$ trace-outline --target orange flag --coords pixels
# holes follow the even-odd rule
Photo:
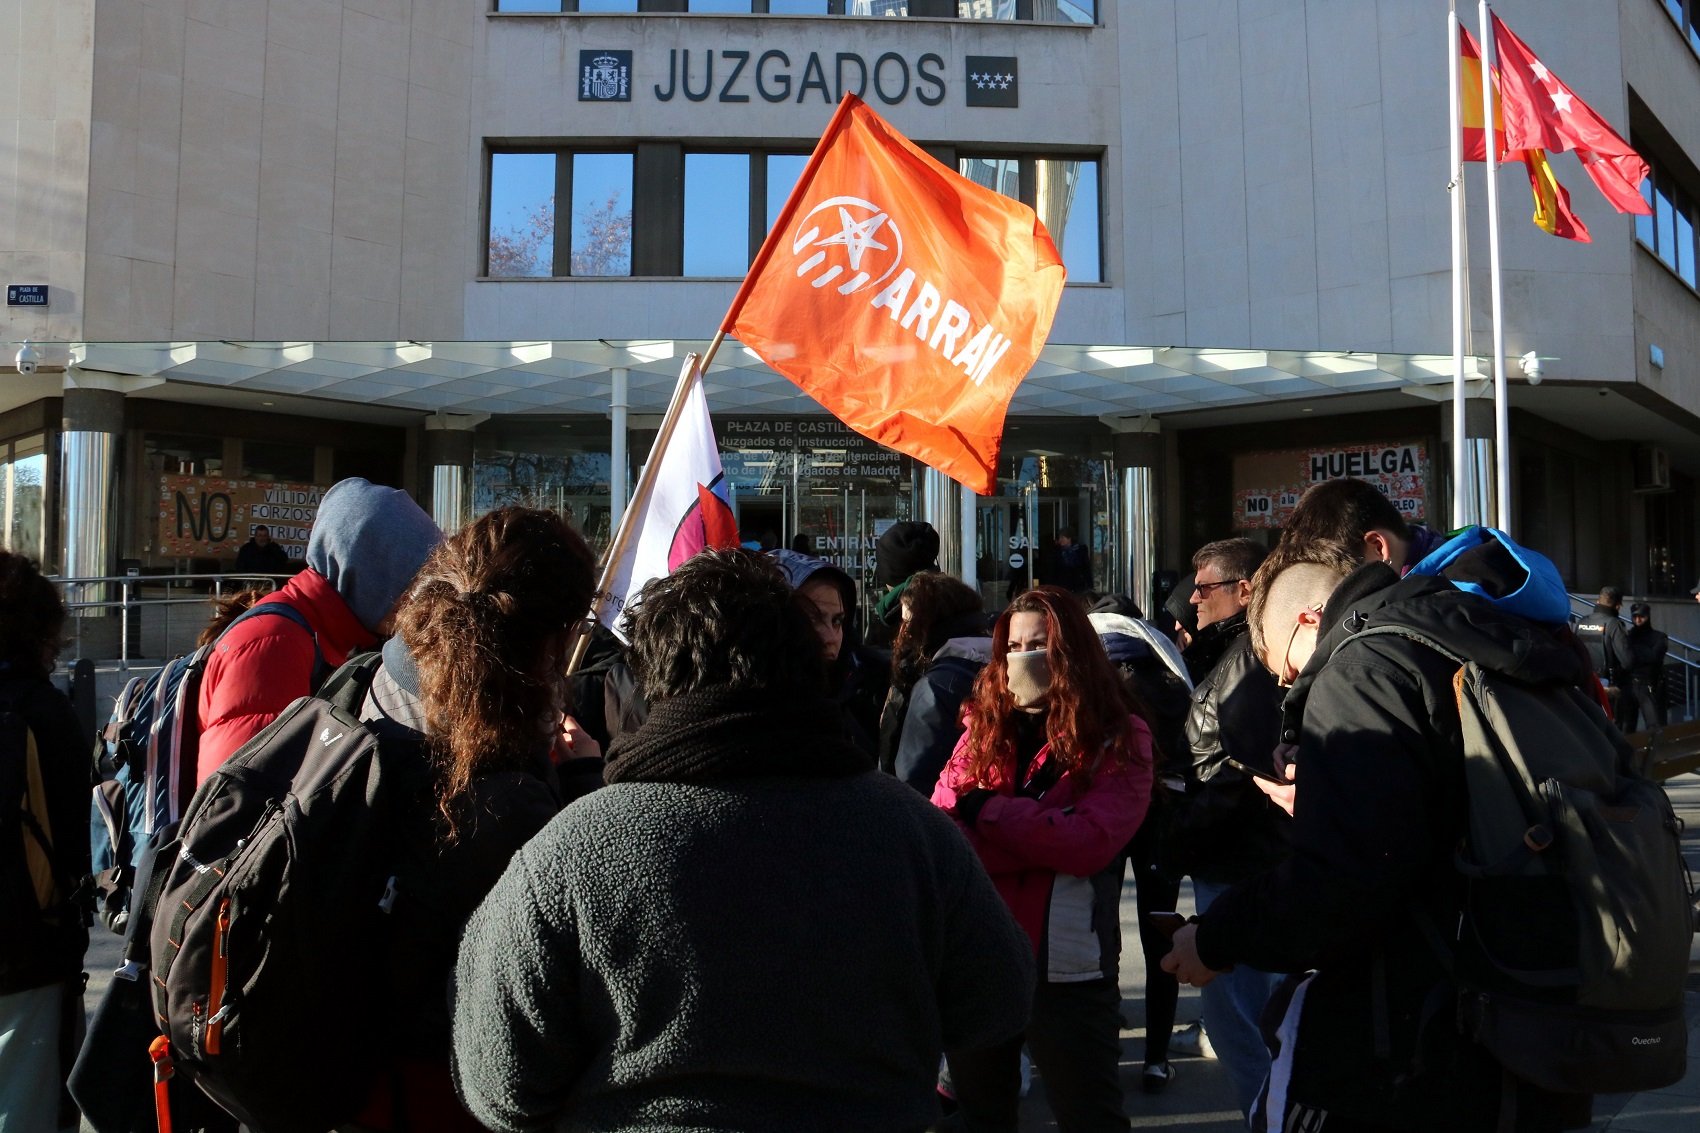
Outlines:
[[[1031,208],[967,180],[911,143],[854,96],[845,95],[721,326],[863,436],[920,460],[984,494],[993,492],[1003,423],[1014,390],[1033,365],[1049,333],[1066,274],[1052,240]]]
[[[1502,161],[1522,160],[1528,174],[1535,206],[1533,223],[1550,234],[1583,243],[1591,242],[1590,232],[1572,210],[1568,191],[1557,180],[1544,150],[1537,148],[1507,151],[1500,86],[1500,71],[1494,73],[1494,130],[1498,155]],[[1462,113],[1462,148],[1464,161],[1485,161],[1482,94],[1481,58],[1476,41],[1466,29],[1460,28],[1460,105]]]

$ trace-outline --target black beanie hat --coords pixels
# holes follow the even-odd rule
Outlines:
[[[882,585],[893,586],[919,571],[932,569],[936,570],[940,540],[938,532],[929,523],[905,521],[896,523],[878,538],[876,549],[876,580]]]
[[[1199,631],[1197,618],[1199,609],[1191,603],[1190,599],[1196,585],[1196,572],[1192,572],[1180,579],[1165,601],[1164,607],[1189,634],[1196,636]]]

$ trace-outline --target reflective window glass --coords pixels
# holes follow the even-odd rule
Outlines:
[[[496,11],[501,12],[561,12],[563,8],[562,0],[497,0]]]
[[[959,172],[975,183],[1015,199],[1020,199],[1019,158],[960,158],[959,163]]]
[[[829,0],[769,0],[768,9],[769,14],[800,15],[824,15],[829,13]]]
[[[1674,268],[1675,216],[1670,184],[1667,178],[1660,176],[1655,186],[1655,195],[1654,202],[1657,237],[1656,247],[1659,257]]]
[[[577,10],[581,12],[628,13],[638,11],[638,0],[578,0]]]
[[[1636,214],[1635,225],[1636,238],[1649,248],[1656,250],[1655,220],[1652,214]],[[1649,176],[1641,182],[1640,191],[1643,199],[1650,207],[1653,203],[1653,178]]]
[[[1098,163],[1093,161],[1039,159],[1036,163],[1036,210],[1061,254],[1071,282],[1100,282],[1102,278],[1101,261]]]
[[[1696,286],[1696,252],[1694,218],[1690,202],[1684,201],[1684,208],[1678,210],[1676,214],[1674,255],[1676,272],[1691,286]]]
[[[579,153],[572,156],[571,274],[575,276],[618,276],[631,274],[633,155],[629,153]]]
[[[749,265],[749,155],[745,153],[693,153],[685,155],[684,245],[683,270],[686,276],[742,276]]]
[[[43,530],[46,459],[43,436],[38,435],[18,442],[13,446],[13,459],[6,471],[6,514],[5,545],[14,552],[40,558],[43,552]]]
[[[547,277],[552,275],[555,216],[554,200],[556,159],[553,154],[526,154],[500,153],[492,154],[490,212],[488,239],[488,275],[495,277]]]
[[[846,14],[858,16],[888,16],[899,17],[908,15],[908,0],[847,0]]]
[[[766,196],[766,225],[770,230],[807,164],[808,155],[798,154],[775,154],[767,156]]]
[[[1016,0],[957,0],[958,18],[981,20],[1017,20]]]
[[[687,11],[694,13],[750,13],[753,6],[750,0],[688,0]]]

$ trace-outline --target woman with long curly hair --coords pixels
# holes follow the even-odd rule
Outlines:
[[[991,659],[977,680],[967,713],[968,726],[932,795],[935,804],[955,815],[1041,960],[1026,1041],[1045,1085],[1061,1133],[1128,1129],[1119,1081],[1119,906],[1123,851],[1146,815],[1152,787],[1152,728],[1127,695],[1077,597],[1047,585],[1022,594],[1007,608],[994,627]],[[1019,1090],[1019,1038],[997,1048],[950,1054],[950,1069],[964,1127],[970,1130],[1015,1130]]]
[[[429,1133],[480,1129],[455,1099],[447,1065],[450,1047],[447,986],[462,926],[518,850],[572,799],[601,784],[601,753],[568,713],[566,667],[572,628],[590,606],[594,561],[583,539],[552,511],[512,507],[490,512],[444,540],[425,561],[397,615],[397,634],[386,644],[361,716],[383,741],[421,754],[420,805],[406,852],[416,857],[423,880],[396,904],[398,936],[406,944],[393,963],[395,992],[408,1007],[391,1024],[394,1059],[356,1122],[363,1127]]]

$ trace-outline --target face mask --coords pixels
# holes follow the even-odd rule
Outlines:
[[[1009,653],[1006,658],[1007,667],[1006,682],[1017,708],[1030,708],[1039,705],[1047,696],[1050,688],[1052,675],[1047,650]]]

